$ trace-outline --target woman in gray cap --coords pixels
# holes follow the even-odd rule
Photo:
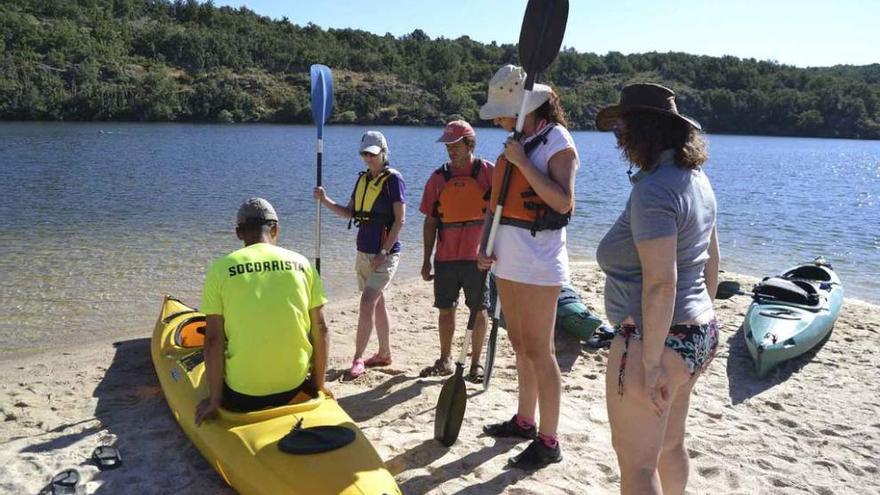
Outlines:
[[[678,113],[672,90],[656,84],[634,84],[623,88],[619,104],[601,110],[596,119],[599,130],[614,130],[621,153],[639,171],[631,177],[632,186],[626,208],[598,246],[596,258],[606,275],[605,298],[607,318],[618,328],[612,344],[607,365],[606,398],[613,443],[621,472],[621,492],[625,494],[684,493],[688,475],[688,455],[684,445],[685,425],[692,388],[713,357],[718,344],[718,331],[713,309],[720,257],[715,225],[717,205],[711,185],[701,166],[708,160],[706,141],[697,122]]]
[[[579,164],[578,154],[557,95],[547,85],[535,84],[526,103],[526,114],[521,141],[508,139],[502,156],[497,158],[489,209],[496,211],[501,179],[507,167],[512,167],[509,186],[491,259],[482,254],[479,260],[481,268],[488,269],[494,262],[496,279],[509,337],[515,352],[519,387],[517,412],[510,420],[484,427],[484,433],[494,437],[515,437],[534,440],[525,450],[510,460],[510,466],[525,469],[536,469],[562,460],[557,431],[561,393],[561,378],[553,344],[557,299],[562,285],[570,280],[565,228],[574,207],[575,173]],[[488,101],[480,110],[480,118],[491,120],[509,132],[514,130],[524,91],[525,72],[519,67],[507,65],[497,71],[489,83]],[[540,413],[540,424],[535,423],[536,407]]]
[[[384,291],[390,283],[397,269],[401,247],[399,236],[405,222],[405,183],[399,172],[390,168],[388,144],[383,134],[377,131],[367,131],[362,137],[359,150],[360,156],[367,168],[359,174],[349,201],[344,207],[328,197],[322,187],[315,187],[314,197],[335,214],[349,220],[349,229],[353,224],[358,227],[357,240],[357,252],[355,266],[360,290],[362,291],[354,357],[348,375],[352,379],[363,375],[366,367],[390,365],[392,361],[390,343],[390,322],[384,298]],[[375,326],[379,343],[378,353],[367,359],[362,358]]]

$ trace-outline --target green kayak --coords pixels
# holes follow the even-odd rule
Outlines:
[[[820,257],[812,263],[799,265],[777,276],[766,278],[753,289],[753,300],[746,315],[744,325],[744,335],[748,349],[755,363],[755,371],[759,377],[764,377],[781,363],[807,352],[823,340],[830,332],[841,310],[844,294],[840,279],[829,264]]]

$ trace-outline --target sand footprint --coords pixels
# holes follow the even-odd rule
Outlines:
[[[831,427],[832,428],[837,431],[851,431],[855,429],[855,427],[847,425],[841,424],[832,424]]]
[[[700,475],[707,478],[713,478],[719,475],[721,471],[720,467],[714,466],[707,466],[703,467],[698,467],[697,470]]]
[[[819,431],[822,435],[834,437],[840,437],[841,435],[836,431],[832,429],[828,428],[825,428]]]
[[[689,448],[687,448],[687,452],[690,459],[696,459],[703,456],[705,454],[702,451]]]
[[[773,454],[773,456],[786,462],[793,464],[797,463],[797,459],[794,458],[783,454]]]
[[[781,418],[778,422],[782,425],[789,428],[795,428],[799,426],[800,425],[796,422],[790,419],[786,418]]]

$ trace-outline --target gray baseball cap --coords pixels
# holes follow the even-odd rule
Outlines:
[[[261,198],[256,197],[245,200],[240,206],[237,213],[237,224],[254,223],[262,224],[268,221],[278,221],[278,217],[274,208],[267,200]]]
[[[388,151],[388,147],[386,139],[382,133],[378,131],[368,131],[363,134],[360,146],[360,152],[367,152],[373,154],[378,154],[383,151]]]

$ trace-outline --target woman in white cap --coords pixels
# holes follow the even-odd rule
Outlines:
[[[487,270],[494,262],[496,279],[509,337],[515,352],[519,387],[517,412],[510,420],[484,427],[484,433],[494,437],[516,437],[534,440],[525,450],[509,460],[511,466],[524,469],[536,469],[561,460],[561,451],[557,437],[561,390],[561,378],[553,343],[557,300],[561,286],[569,280],[569,271],[565,228],[574,206],[575,174],[579,164],[578,154],[557,95],[548,85],[535,84],[525,107],[526,115],[521,141],[508,138],[503,154],[496,163],[490,208],[494,212],[505,167],[513,167],[492,257],[480,256],[480,267]],[[480,109],[480,117],[493,122],[508,131],[513,131],[522,101],[526,75],[520,66],[506,65],[497,71],[489,83],[488,102]],[[540,423],[535,423],[536,407],[540,414]]]
[[[359,153],[367,169],[359,174],[348,203],[344,206],[330,199],[322,187],[315,187],[314,197],[335,214],[349,220],[349,228],[354,224],[358,228],[356,261],[355,266],[361,295],[355,354],[348,374],[351,380],[364,374],[366,367],[391,365],[392,361],[390,343],[390,323],[383,292],[390,283],[398,265],[401,245],[398,239],[405,222],[405,183],[400,173],[389,166],[389,152],[387,142],[383,134],[377,131],[368,131],[362,135]],[[363,355],[369,342],[374,325],[376,329],[380,349],[371,357],[364,360]]]
[[[713,309],[720,259],[716,229],[716,201],[711,185],[701,166],[708,160],[707,146],[698,123],[678,112],[672,90],[656,84],[640,83],[623,87],[619,104],[601,110],[596,119],[599,130],[614,130],[621,153],[639,172],[631,177],[632,187],[624,211],[598,245],[596,259],[606,275],[605,300],[607,318],[618,329],[607,360],[606,399],[614,447],[621,472],[621,492],[625,494],[684,494],[688,475],[688,455],[684,441],[690,395],[697,378],[709,366],[718,345],[718,331]]]

